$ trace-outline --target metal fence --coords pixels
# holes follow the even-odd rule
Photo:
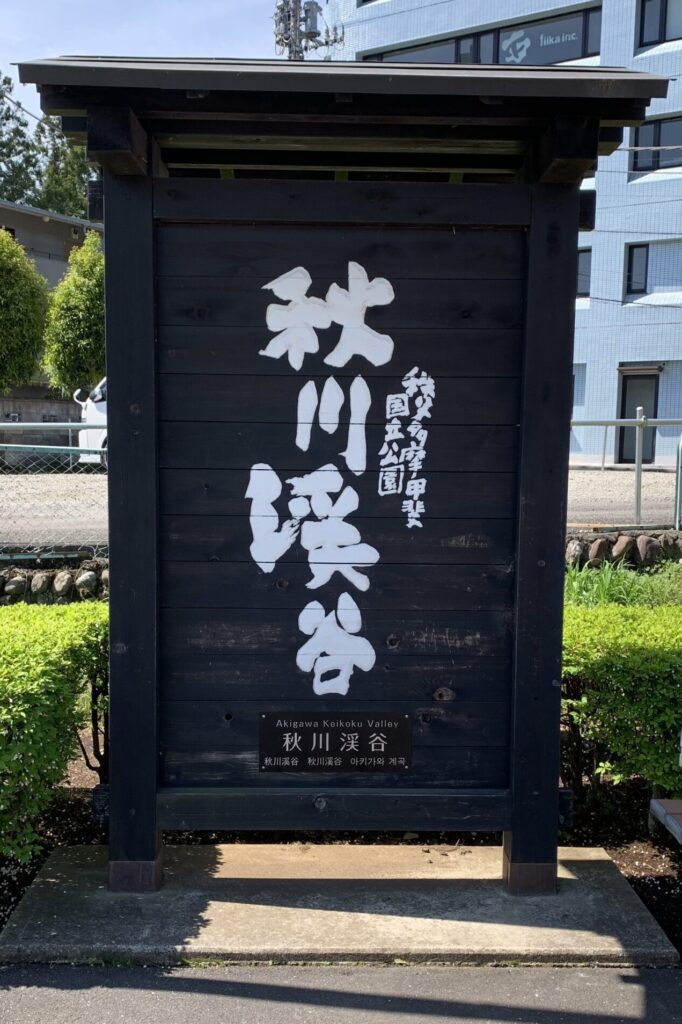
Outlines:
[[[38,556],[42,558],[61,557],[65,551],[79,550],[94,557],[107,554],[108,546],[107,483],[106,453],[100,448],[90,448],[79,445],[83,424],[74,423],[0,423],[0,561],[20,561]],[[98,424],[97,429],[107,428]]]
[[[594,468],[606,469],[608,441],[612,441],[615,448],[620,432],[630,442],[631,466],[618,465],[618,474],[610,472],[597,480],[592,472],[589,483],[590,493],[582,506],[583,524],[610,527],[646,526],[663,528],[673,525],[678,530],[682,500],[682,437],[677,445],[676,474],[645,471],[645,431],[670,432],[676,437],[682,430],[682,419],[647,418],[642,407],[638,407],[634,419],[573,420],[570,428],[598,428],[603,439],[601,443],[601,461],[593,464]],[[580,522],[577,499],[572,496],[569,484],[569,521]],[[591,516],[585,513],[590,506],[594,512]],[[634,439],[627,435],[631,429],[634,433]],[[652,464],[653,470],[662,468]],[[577,455],[572,451],[572,462]],[[669,469],[673,468],[673,457]],[[574,466],[573,475],[577,472]]]
[[[65,551],[86,553],[96,558],[108,553],[107,474],[106,454],[101,447],[86,447],[78,442],[94,435],[84,433],[83,423],[0,423],[0,563],[32,558],[62,557]],[[680,528],[682,516],[682,420],[647,419],[640,407],[636,419],[592,420],[573,421],[572,428],[593,428],[604,433],[601,468],[606,466],[607,438],[622,428],[635,430],[634,461],[630,472],[599,472],[599,461],[590,469],[572,468],[569,483],[569,523],[574,526],[612,528],[644,525]],[[666,427],[681,431],[677,450],[677,473],[649,473],[644,470],[645,429]],[[98,424],[91,429],[106,431],[106,424]]]

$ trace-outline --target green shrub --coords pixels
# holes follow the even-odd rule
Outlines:
[[[52,788],[62,780],[77,743],[77,727],[82,723],[86,709],[83,697],[92,679],[106,674],[107,650],[107,605],[89,603],[63,606],[32,606],[20,604],[0,609],[0,855],[26,862],[37,847],[36,820],[51,800]]]
[[[0,393],[9,391],[13,387],[27,383],[39,370],[43,341],[43,334],[47,304],[47,284],[21,247],[8,232],[0,229]]]
[[[45,365],[51,385],[71,394],[76,388],[94,384],[104,375],[105,363],[104,300],[104,259],[99,234],[89,231],[81,247],[73,249],[69,257],[69,269],[52,294],[45,332]]]
[[[682,795],[682,770],[679,766],[679,742],[682,723],[682,607],[672,606],[654,608],[608,606],[596,608],[565,607],[563,671],[565,739],[563,772],[566,780],[580,798],[584,776],[607,772],[615,781],[632,776],[641,776],[651,784]]]
[[[604,563],[598,568],[567,566],[565,580],[565,600],[567,604],[592,607],[608,604],[616,604],[625,606],[644,605],[651,607],[668,604],[682,604],[682,565],[669,561],[650,570],[638,571],[621,564]]]

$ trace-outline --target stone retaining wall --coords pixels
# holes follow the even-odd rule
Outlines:
[[[585,565],[596,568],[604,562],[622,562],[628,566],[648,568],[663,560],[682,561],[682,533],[670,530],[664,531],[642,531],[632,530],[612,533],[593,533],[582,531],[569,531],[567,538],[566,555],[567,564],[580,566]]]
[[[109,584],[109,572],[107,560],[89,560],[81,563],[76,567],[36,568],[9,567],[0,571],[0,605],[7,605],[21,601],[38,604],[62,604],[85,600],[102,600],[108,598]]]
[[[39,566],[30,568],[10,567],[0,571],[0,606],[22,601],[40,604],[61,604],[84,600],[107,600],[109,592],[109,569],[107,559],[95,559],[81,562],[77,567],[44,568]],[[604,562],[623,562],[629,566],[647,568],[665,560],[682,561],[682,532],[669,531],[634,531],[603,533],[572,531],[567,534],[566,563],[572,565],[597,567]]]

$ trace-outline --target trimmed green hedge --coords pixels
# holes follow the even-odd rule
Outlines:
[[[76,727],[82,723],[87,702],[83,698],[92,679],[105,674],[108,650],[108,608],[105,604],[89,603],[63,606],[32,606],[20,604],[0,609],[0,855],[27,861],[37,847],[36,821],[51,799],[53,787],[62,780],[77,744]]]
[[[682,770],[679,766],[679,746],[682,723],[682,606],[660,606],[655,608],[606,605],[593,608],[567,606],[565,610],[563,674],[565,723],[568,741],[564,748],[564,774],[572,788],[579,794],[583,774],[590,774],[585,753],[592,756],[592,771],[609,774],[615,781],[635,775],[641,776],[654,785],[682,795]]]

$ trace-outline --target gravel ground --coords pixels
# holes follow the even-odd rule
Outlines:
[[[0,475],[0,545],[24,547],[30,549],[37,547],[72,545],[99,547],[107,542],[107,476],[103,473]],[[634,473],[630,470],[577,469],[570,472],[568,513],[569,525],[622,527],[634,524]],[[643,477],[643,523],[649,526],[672,526],[675,484],[674,473],[646,470]]]
[[[107,543],[107,478],[105,473],[33,474],[0,475],[0,545],[32,548],[71,545],[96,547]]]
[[[621,527],[634,525],[634,470],[608,469],[574,469],[569,475],[568,520],[570,525]],[[648,526],[671,526],[673,521],[675,486],[675,474],[671,472],[645,470],[643,474],[642,491],[642,523]]]

